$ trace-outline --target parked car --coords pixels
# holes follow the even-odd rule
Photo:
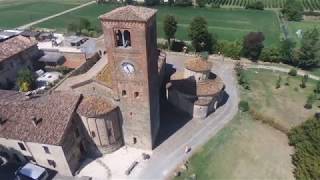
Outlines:
[[[28,163],[18,169],[15,173],[15,180],[47,180],[48,178],[48,173],[45,168],[42,167],[31,163]]]

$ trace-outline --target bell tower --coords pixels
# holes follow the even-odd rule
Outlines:
[[[156,10],[148,8],[135,6],[125,6],[114,10],[101,16],[100,17],[104,33],[106,48],[108,55],[108,65],[110,65],[112,70],[112,83],[113,89],[119,98],[123,121],[122,125],[125,144],[131,146],[144,149],[153,149],[155,140],[157,135],[160,123],[159,100],[159,85],[158,62],[158,55],[156,41]]]

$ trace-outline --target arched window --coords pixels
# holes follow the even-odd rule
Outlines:
[[[116,39],[116,46],[123,46],[123,39],[122,34],[120,30],[117,30],[115,35]]]
[[[124,33],[124,47],[130,47],[131,45],[131,41],[130,32],[127,30],[125,30]]]

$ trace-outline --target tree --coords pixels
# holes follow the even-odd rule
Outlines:
[[[80,29],[78,24],[77,24],[73,22],[69,24],[68,24],[67,28],[68,32],[79,32],[79,28]]]
[[[208,2],[207,0],[196,0],[197,5],[202,8],[203,7],[205,7]]]
[[[17,82],[19,86],[20,90],[20,91],[25,92],[30,91],[35,85],[35,77],[31,71],[29,69],[25,68],[23,69],[21,69],[18,73],[17,78]]]
[[[217,51],[222,53],[227,57],[231,57],[233,59],[239,60],[241,55],[241,49],[242,51],[241,43],[238,41],[233,42],[225,41],[220,41],[219,43],[218,41],[218,46]]]
[[[320,94],[320,81],[317,81],[316,88],[315,87],[314,91],[316,94]]]
[[[211,33],[208,32],[208,28],[207,23],[203,17],[195,17],[191,22],[188,30],[189,36],[192,42],[192,46],[195,48],[196,52],[208,51],[210,53],[212,52],[213,46],[215,43],[216,45],[216,40]]]
[[[265,38],[262,32],[251,32],[245,36],[243,41],[243,45],[242,52],[244,56],[254,61],[258,60],[259,57],[263,48],[264,47],[263,42]]]
[[[166,37],[168,41],[168,45],[169,47],[171,46],[171,42],[170,40],[175,37],[175,34],[177,30],[177,22],[174,16],[170,15],[166,15],[168,16],[165,16],[164,21],[164,25],[163,25],[165,36]]]
[[[249,3],[244,7],[247,9],[253,9],[260,10],[264,10],[264,6],[263,2],[259,1],[254,1],[256,2]]]
[[[300,21],[302,19],[303,11],[303,7],[300,1],[294,0],[287,0],[285,4],[284,5],[283,9],[281,11],[284,15],[289,21]]]
[[[160,1],[158,0],[145,0],[145,5],[148,6],[154,6],[160,4]]]
[[[296,64],[295,59],[293,53],[294,55],[294,51],[296,44],[295,42],[289,39],[288,39],[281,41],[280,47],[280,51],[279,53],[281,61],[288,64],[294,65]]]
[[[80,18],[79,22],[79,26],[80,30],[86,29],[86,30],[90,29],[91,25],[90,21],[88,19],[84,18]]]
[[[278,48],[272,47],[270,48],[263,48],[263,49],[260,55],[260,59],[263,61],[268,62],[279,62],[280,60],[280,53]]]
[[[299,66],[306,69],[311,68],[319,64],[320,60],[320,34],[318,29],[314,28],[314,29],[306,31],[303,36],[302,40],[301,41],[301,46],[298,52],[299,58]]]

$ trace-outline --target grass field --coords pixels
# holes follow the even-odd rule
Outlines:
[[[278,45],[280,33],[279,24],[276,15],[273,11],[260,11],[237,9],[204,9],[189,7],[173,7],[161,6],[156,8],[160,11],[158,11],[158,17],[157,21],[158,31],[158,37],[164,38],[162,27],[163,19],[165,15],[170,14],[176,16],[178,23],[178,30],[176,34],[178,39],[189,40],[187,33],[188,26],[193,17],[200,16],[205,17],[208,22],[210,32],[212,32],[216,34],[220,40],[227,40],[231,41],[238,40],[242,40],[244,35],[251,31],[263,31],[266,37],[266,45]],[[103,14],[115,8],[117,5],[112,4],[98,5],[95,4],[67,14],[53,19],[38,25],[40,27],[55,28],[64,31],[68,24],[72,22],[77,21],[82,17],[89,19],[95,26],[100,26],[99,20],[97,19],[99,15]]]
[[[300,29],[304,32],[310,29],[315,28],[319,28],[320,30],[320,21],[313,20],[315,21],[307,20],[309,21],[293,22],[289,22],[288,25],[289,33],[289,37],[296,41],[297,43],[300,40],[297,35],[296,32]]]
[[[285,179],[287,180],[294,179],[292,172],[293,168],[291,161],[292,148],[288,144],[288,140],[286,135],[266,125],[254,120],[246,113],[239,114],[223,129],[194,155],[190,160],[188,171],[184,172],[177,180],[183,180],[195,173],[198,180],[231,179],[235,180],[246,179]]]
[[[291,162],[291,156],[293,149],[288,144],[287,135],[279,131],[266,124],[263,124],[259,121],[253,120],[249,113],[240,112],[232,121],[204,146],[191,157],[189,165],[189,169],[183,172],[181,177],[175,179],[184,179],[196,173],[197,179],[294,179],[293,173],[293,165]],[[281,125],[289,128],[298,125],[314,114],[319,109],[315,103],[312,110],[307,110],[303,107],[308,95],[312,93],[316,82],[309,80],[305,89],[299,87],[301,77],[291,77],[289,86],[285,85],[287,74],[268,70],[249,69],[244,72],[248,75],[251,91],[240,89],[241,95],[241,99],[249,102],[251,108],[253,108],[270,117],[274,117]],[[275,89],[276,80],[280,74],[283,80],[279,89]]]
[[[91,0],[0,0],[0,28],[14,28],[31,22],[51,15],[58,13],[71,8],[86,2],[88,2]]]

